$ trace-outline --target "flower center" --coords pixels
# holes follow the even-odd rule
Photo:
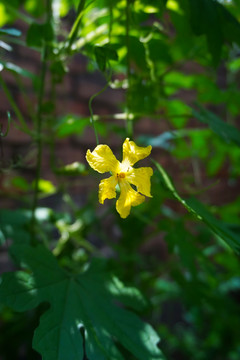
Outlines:
[[[117,176],[118,177],[122,179],[125,178],[125,173],[121,172],[122,173],[118,173]]]

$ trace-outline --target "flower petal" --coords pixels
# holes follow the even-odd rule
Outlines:
[[[123,163],[128,163],[132,166],[133,165],[138,161],[145,158],[146,157],[151,153],[152,147],[151,145],[150,145],[146,147],[140,147],[136,145],[133,141],[129,141],[129,137],[128,139],[127,137],[123,144]]]
[[[108,145],[98,145],[94,150],[92,153],[90,150],[87,151],[86,158],[89,164],[92,168],[100,173],[111,172],[109,171],[116,172],[116,170],[119,166],[119,162],[114,155]]]
[[[126,218],[129,214],[131,209],[131,206],[136,206],[144,202],[145,198],[144,196],[136,192],[130,185],[127,181],[122,181],[119,183],[121,191],[120,196],[116,203],[116,209],[122,218]]]
[[[117,184],[117,180],[116,180],[115,176],[114,176],[109,177],[109,178],[101,180],[100,184],[99,185],[99,201],[102,205],[103,204],[105,199],[107,198],[108,199],[116,198],[116,192],[115,188]]]
[[[128,173],[126,173],[126,180],[137,187],[137,191],[148,197],[152,197],[150,192],[151,188],[150,178],[153,174],[153,171],[151,167],[144,167],[140,168],[134,169]]]

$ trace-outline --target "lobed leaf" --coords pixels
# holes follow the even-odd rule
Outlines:
[[[31,221],[32,215],[31,211],[24,209],[14,210],[0,209],[0,243],[4,243],[8,239],[12,239],[15,243],[18,242],[22,244],[25,243],[29,243],[30,241],[29,225]],[[51,209],[45,208],[38,208],[35,213],[36,219],[40,226],[43,222],[49,220],[53,213]]]
[[[139,360],[160,360],[164,358],[157,346],[159,339],[154,330],[148,325],[142,322],[135,314],[116,305],[115,302],[120,299],[128,305],[132,303],[135,296],[139,299],[139,295],[132,289],[126,289],[104,271],[101,263],[95,259],[89,268],[79,275],[71,275],[59,267],[56,259],[47,249],[40,245],[35,247],[16,245],[12,247],[12,255],[27,268],[32,270],[32,274],[22,271],[14,273],[7,273],[3,275],[0,290],[1,301],[17,311],[25,311],[34,307],[43,302],[49,303],[50,307],[41,317],[39,326],[34,333],[33,346],[42,356],[43,360],[76,360],[83,359],[85,355],[89,360],[124,360],[115,342],[120,343]]]

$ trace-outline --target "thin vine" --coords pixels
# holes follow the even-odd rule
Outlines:
[[[126,128],[128,137],[132,138],[133,132],[133,126],[131,117],[129,116],[130,112],[130,94],[129,90],[130,88],[131,72],[130,53],[130,0],[126,0],[126,6],[125,10],[126,14],[126,43],[127,53],[126,57],[127,65],[127,76],[128,86],[126,98],[126,111],[127,115]]]
[[[92,102],[95,98],[101,94],[108,88],[109,84],[111,81],[112,74],[112,70],[110,70],[110,72],[107,78],[107,81],[104,87],[98,92],[92,95],[90,99],[88,104],[90,113],[90,122],[93,127],[96,140],[96,144],[99,145],[99,138],[98,133],[96,127],[95,121],[97,121],[94,118],[92,106]]]
[[[32,236],[31,237],[31,241],[33,245],[36,244],[35,234],[36,214],[36,209],[38,204],[39,192],[39,185],[42,163],[42,152],[43,148],[42,131],[42,108],[44,97],[45,86],[46,80],[45,82],[47,71],[47,60],[49,48],[47,43],[44,41],[42,52],[42,63],[40,77],[40,83],[38,95],[38,103],[36,121],[37,119],[36,126],[36,134],[37,154],[37,158],[36,173],[34,191],[32,206],[31,232]],[[47,22],[50,23],[52,16],[52,0],[47,0]]]

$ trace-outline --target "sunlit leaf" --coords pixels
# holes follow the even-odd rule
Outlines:
[[[128,297],[134,298],[135,294],[131,290],[122,292],[122,287],[113,282],[112,277],[104,271],[101,262],[95,260],[87,270],[80,274],[71,275],[59,267],[55,258],[45,247],[39,247],[19,246],[14,246],[12,250],[14,256],[23,266],[31,269],[32,273],[22,271],[4,274],[0,288],[1,301],[17,311],[25,311],[34,307],[43,302],[50,303],[50,309],[45,312],[40,319],[39,326],[34,333],[33,346],[46,360],[65,360],[69,358],[73,360],[83,359],[84,353],[89,360],[110,360],[114,359],[124,360],[115,343],[119,342],[139,360],[162,360],[163,356],[157,346],[159,339],[154,330],[148,325],[144,323],[133,313],[114,304],[114,300],[119,300],[129,305]]]
[[[5,25],[11,18],[11,17],[3,3],[2,5],[0,2],[0,25],[1,27]]]
[[[14,241],[14,242],[18,242],[22,244],[24,243],[28,243],[30,240],[29,224],[30,224],[32,217],[32,211],[25,209],[14,210],[0,209],[0,228],[4,237],[2,240],[4,242],[10,239]],[[51,209],[45,208],[37,208],[35,212],[35,217],[38,223],[46,221],[50,219],[53,213]]]
[[[56,169],[56,172],[61,174],[68,175],[76,175],[85,174],[86,172],[86,168],[85,164],[78,162],[74,162],[69,164],[68,164],[60,168]]]
[[[20,30],[13,28],[9,28],[5,29],[0,29],[0,36],[1,34],[4,35],[9,35],[18,37],[22,35],[20,34],[22,34]]]
[[[22,68],[21,67],[10,62],[5,62],[1,60],[0,63],[1,66],[2,64],[2,69],[7,69],[5,70],[11,71],[22,76],[27,77],[31,79],[36,79],[35,74],[34,74],[27,70]]]
[[[56,127],[56,133],[57,137],[61,138],[75,134],[81,134],[89,123],[89,118],[81,118],[74,115],[67,115],[60,120]]]
[[[55,187],[52,183],[52,182],[49,181],[44,179],[39,179],[38,184],[38,190],[43,193],[45,194],[49,194],[49,195],[54,193],[56,192],[56,188]]]
[[[11,51],[12,51],[12,47],[5,42],[4,43],[1,39],[0,41],[0,47],[4,49],[4,50]]]

